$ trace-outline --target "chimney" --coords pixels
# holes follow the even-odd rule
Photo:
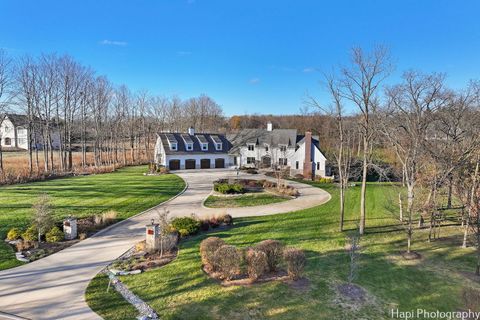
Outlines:
[[[193,127],[189,127],[188,130],[188,134],[191,135],[195,135],[195,129]]]
[[[267,131],[272,131],[273,130],[273,126],[272,122],[269,121],[267,124]]]
[[[310,131],[306,131],[305,134],[305,154],[303,170],[303,175],[305,179],[313,179],[312,170],[312,153],[311,155],[312,149],[312,134]]]

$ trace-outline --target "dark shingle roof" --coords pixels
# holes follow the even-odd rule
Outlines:
[[[6,116],[12,122],[15,127],[28,125],[28,117],[25,115],[17,114],[13,114],[7,113]]]
[[[232,143],[232,148],[230,151],[231,153],[238,151],[240,147],[244,146],[250,143],[254,143],[257,145],[262,145],[267,144],[272,147],[276,147],[280,145],[294,146],[297,142],[297,129],[274,129],[271,131],[264,129],[245,129],[236,133],[227,135],[227,139]]]
[[[194,135],[190,135],[185,133],[158,133],[164,147],[166,154],[194,154],[217,153],[228,153],[231,147],[230,143],[224,135],[216,134],[203,133],[199,133]],[[213,137],[217,137],[222,144],[222,150],[216,150],[214,143]],[[170,150],[169,143],[169,139],[173,141],[176,140],[177,142],[177,151]],[[187,152],[184,139],[189,142],[192,141],[193,143],[193,150]],[[200,140],[208,142],[208,149],[204,151],[201,149]]]

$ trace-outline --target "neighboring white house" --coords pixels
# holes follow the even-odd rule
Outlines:
[[[7,150],[10,149],[14,150],[18,149],[25,150],[29,150],[29,144],[28,140],[29,136],[28,129],[28,119],[26,115],[12,114],[0,115],[0,141],[2,148]],[[34,133],[33,138],[37,145],[32,144],[32,148],[43,149],[43,138],[39,131]],[[58,149],[60,145],[60,138],[58,130],[53,130],[52,137],[52,146],[54,149]]]
[[[274,129],[270,122],[266,129],[246,129],[226,136],[221,134],[195,133],[193,128],[189,129],[188,133],[168,133],[164,132],[158,134],[155,149],[155,162],[172,170],[187,169],[238,167],[275,168],[290,170],[291,175],[301,174],[308,178],[316,176],[325,177],[331,175],[326,164],[327,159],[320,150],[318,137],[312,137],[311,132],[307,132],[303,135],[298,135],[296,129]]]

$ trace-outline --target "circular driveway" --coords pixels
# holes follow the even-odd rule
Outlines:
[[[174,172],[186,181],[187,189],[175,198],[128,219],[118,223],[75,245],[47,257],[19,267],[0,272],[0,311],[9,313],[31,319],[102,319],[89,308],[85,300],[84,293],[91,279],[107,265],[143,238],[146,224],[166,207],[170,212],[170,216],[188,216],[194,213],[198,215],[212,214],[220,210],[202,207],[203,201],[211,193],[213,180],[226,177],[236,177],[236,172],[231,170],[188,170]],[[233,217],[265,215],[288,212],[316,206],[327,202],[330,198],[329,194],[321,189],[297,182],[288,182],[299,190],[300,196],[294,200],[263,206],[226,209]],[[248,175],[241,173],[240,177],[246,176],[257,179],[266,179],[264,175]]]

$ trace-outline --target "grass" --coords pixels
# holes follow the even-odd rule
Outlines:
[[[474,271],[474,258],[473,249],[461,249],[459,236],[462,232],[458,226],[442,228],[442,239],[431,243],[426,242],[428,230],[415,231],[413,249],[422,255],[424,259],[406,262],[398,254],[405,249],[405,234],[389,211],[397,197],[398,188],[379,184],[370,184],[367,193],[367,234],[361,238],[362,253],[356,283],[366,289],[371,297],[370,303],[357,311],[352,311],[336,301],[335,285],[346,281],[349,268],[349,258],[345,249],[347,233],[356,229],[359,206],[360,187],[350,188],[347,195],[346,212],[346,232],[338,232],[338,192],[332,184],[320,186],[332,194],[331,201],[321,206],[292,213],[260,217],[235,219],[235,228],[208,234],[221,237],[229,244],[245,248],[265,239],[278,239],[288,245],[304,249],[307,257],[306,277],[310,280],[310,289],[302,293],[284,283],[275,282],[243,287],[223,287],[202,272],[198,244],[207,236],[200,235],[183,242],[176,260],[164,267],[137,275],[122,277],[122,282],[154,308],[162,319],[370,319],[390,319],[389,311],[394,307],[404,311],[420,308],[429,310],[452,311],[466,309],[461,296],[463,288],[471,287],[480,291],[480,284],[465,277],[464,273]],[[108,304],[97,307],[90,305],[106,319],[111,319],[103,313]]]
[[[101,309],[102,311],[101,316],[107,319],[118,320],[135,320],[139,313],[133,306],[129,303],[111,286],[107,294],[106,290],[108,287],[109,280],[108,276],[103,273],[101,273],[94,278],[89,284],[86,295],[86,298],[89,302],[91,308],[96,309]]]
[[[72,215],[78,218],[89,216],[111,210],[117,211],[119,219],[124,219],[156,205],[161,202],[166,200],[179,193],[184,187],[184,181],[176,175],[144,176],[143,172],[147,170],[145,166],[121,168],[113,173],[57,179],[46,181],[0,187],[0,239],[4,239],[9,229],[15,227],[24,229],[29,225],[32,213],[32,205],[40,193],[46,193],[51,197],[55,218],[59,221],[68,215]],[[16,260],[12,248],[0,240],[0,270],[17,266],[23,263]]]
[[[258,194],[248,194],[236,196],[226,197],[212,195],[207,198],[204,204],[206,207],[219,208],[244,207],[264,205],[281,202],[289,200],[289,198],[283,197],[276,195],[268,193],[260,193]]]

